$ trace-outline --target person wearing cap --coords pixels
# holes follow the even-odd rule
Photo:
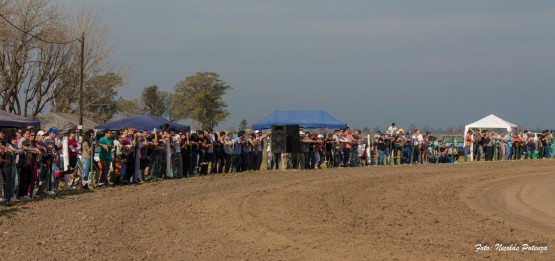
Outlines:
[[[317,169],[321,169],[321,165],[325,156],[325,150],[324,137],[326,137],[322,134],[318,134],[316,137],[315,144],[315,160],[317,165],[316,166]]]

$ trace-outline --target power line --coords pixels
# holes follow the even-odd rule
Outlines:
[[[40,37],[36,35],[22,29],[16,25],[14,24],[2,14],[0,14],[0,17],[13,27],[25,34],[32,36],[32,37],[37,39],[40,41],[52,44],[56,44],[63,45],[71,43],[78,41],[80,41],[82,37],[77,38],[73,40],[65,42],[56,42],[43,39]]]

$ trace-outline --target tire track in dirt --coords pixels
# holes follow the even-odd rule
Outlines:
[[[509,221],[519,226],[531,229],[538,233],[544,234],[555,239],[555,176],[553,171],[537,173],[532,176],[515,176],[493,181],[470,188],[467,194],[474,194],[479,199],[474,205],[486,213],[494,215],[496,219]]]

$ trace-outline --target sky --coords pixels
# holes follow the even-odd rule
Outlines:
[[[163,91],[173,91],[176,83],[197,72],[215,72],[232,88],[224,97],[231,116],[217,128],[236,128],[243,118],[250,124],[263,118],[275,110],[323,110],[354,128],[387,128],[392,121],[405,128],[411,123],[439,128],[468,124],[492,113],[525,128],[555,128],[554,100],[555,90],[555,0],[524,1],[520,0],[399,0],[395,1],[351,0],[338,1],[322,0],[282,1],[233,0],[52,0],[71,10],[78,7],[93,8],[110,26],[108,41],[116,46],[111,62],[128,68],[127,85],[118,93],[127,98],[138,98],[144,87],[155,84]]]

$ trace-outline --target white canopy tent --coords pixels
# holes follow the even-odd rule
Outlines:
[[[463,134],[464,136],[468,131],[470,129],[506,129],[507,131],[511,131],[514,133],[514,129],[518,129],[518,125],[511,123],[496,116],[492,114],[488,116],[465,126],[465,130]]]
[[[466,125],[463,135],[466,135],[469,129],[505,129],[514,133],[516,128],[518,130],[518,125],[511,123],[496,116],[492,114],[490,115],[470,124]],[[470,155],[471,161],[474,160],[473,143],[471,143],[470,148]]]

